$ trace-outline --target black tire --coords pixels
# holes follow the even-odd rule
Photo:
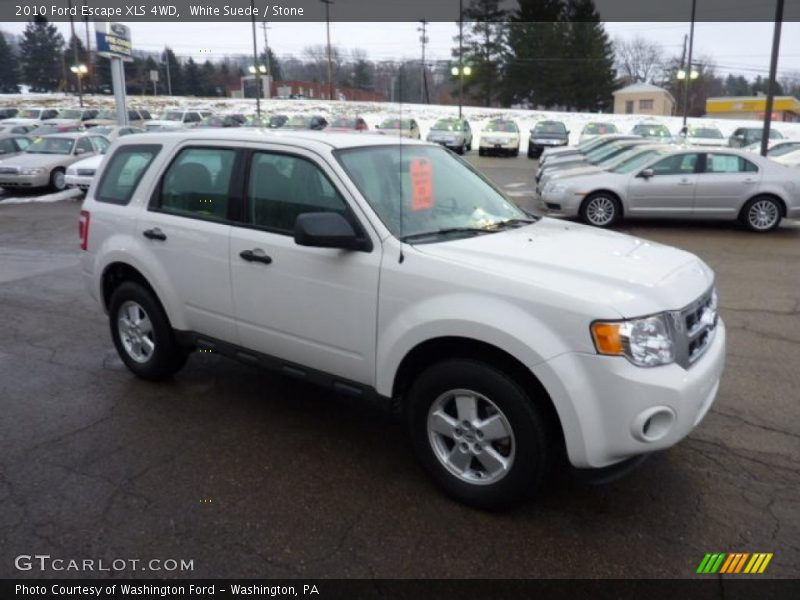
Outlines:
[[[65,174],[65,170],[62,168],[54,168],[50,175],[49,183],[49,187],[52,191],[57,192],[62,191],[66,189]]]
[[[533,495],[542,488],[551,468],[553,458],[557,453],[551,429],[534,399],[517,382],[495,367],[472,359],[448,359],[429,368],[418,376],[410,388],[407,398],[407,423],[416,455],[436,482],[447,494],[464,503],[481,509],[494,510],[506,508]],[[491,400],[510,426],[513,433],[513,458],[509,469],[494,483],[471,483],[448,470],[440,459],[428,428],[429,410],[451,390],[470,390]],[[477,455],[468,459],[468,470],[479,470],[483,467]],[[457,444],[453,439],[453,451]]]
[[[531,147],[529,147],[527,152],[527,156],[529,159],[533,159],[536,158],[535,154]]]
[[[459,155],[464,155],[466,150],[465,145],[466,144],[462,144],[456,151]]]
[[[189,353],[188,349],[178,344],[173,330],[163,309],[153,294],[139,283],[127,281],[118,286],[111,296],[109,307],[109,320],[112,338],[118,354],[130,371],[140,378],[152,381],[161,381],[169,378],[182,368],[186,363]],[[121,337],[119,322],[121,308],[127,303],[135,303],[141,307],[152,325],[151,339],[155,347],[145,361],[137,361],[126,348]]]
[[[471,140],[468,144],[467,142],[466,149],[469,153],[472,149]]]
[[[611,227],[619,221],[622,215],[622,207],[620,201],[615,195],[604,192],[597,192],[588,195],[584,200],[579,211],[582,221],[587,224],[597,227]],[[596,211],[593,211],[593,205],[600,202],[609,212],[608,219],[602,220],[595,216]]]
[[[483,156],[485,155],[485,151],[484,148],[480,147],[479,148],[479,156]]]
[[[514,157],[518,157],[519,153],[519,148],[517,148],[511,151],[511,156]]]
[[[739,215],[739,220],[742,225],[751,231],[758,233],[766,233],[775,230],[780,224],[783,214],[783,208],[778,200],[770,196],[756,196],[748,201],[743,207]]]

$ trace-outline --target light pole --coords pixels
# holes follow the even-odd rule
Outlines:
[[[82,94],[82,78],[88,71],[87,65],[82,64],[71,65],[70,69],[76,76],[78,81],[79,99],[79,103],[80,107],[83,107]]]
[[[689,89],[690,81],[693,77],[691,72],[693,48],[694,34],[696,10],[696,0],[692,0],[691,22],[690,29],[689,42],[688,59],[687,64],[690,71],[690,76],[686,78],[686,82],[684,88],[684,105],[683,126],[683,130],[687,130],[688,111]]]
[[[460,120],[462,117],[462,96],[461,92],[463,89],[463,81],[464,77],[469,77],[472,72],[471,68],[468,64],[464,66],[455,66],[451,68],[451,73],[454,77],[458,77],[459,83],[459,107],[458,116]]]
[[[426,65],[425,64],[425,51],[428,40],[426,32],[428,21],[424,20],[420,20],[421,25],[418,29],[421,33],[420,41],[421,43],[421,60],[420,83],[420,93],[421,103],[426,103],[427,95],[427,86],[425,72]]]
[[[251,0],[252,18],[252,33],[254,66],[251,67],[251,73],[256,74],[256,65],[258,64],[257,47],[255,13],[254,0]],[[260,121],[261,113],[260,101],[261,93],[261,85],[262,85],[260,77],[256,75],[257,90],[256,97],[256,109],[257,117]]]
[[[331,0],[320,0],[325,6],[326,25],[327,47],[327,63],[328,76],[329,100],[333,100],[334,98],[333,74],[330,35],[330,5],[335,3]]]
[[[459,71],[463,71],[463,0],[459,0],[459,54],[458,59],[459,63],[458,67]],[[460,120],[462,117],[463,91],[463,77],[459,77],[459,107],[458,116]]]
[[[768,88],[765,110],[764,127],[762,135],[760,154],[766,157],[769,143],[769,136],[771,125],[776,83],[776,75],[780,44],[784,5],[784,0],[777,0],[776,5],[776,11],[770,68]]]

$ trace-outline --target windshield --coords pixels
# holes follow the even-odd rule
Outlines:
[[[334,128],[355,129],[357,125],[356,118],[340,117],[332,120],[332,122],[327,126],[330,128]]]
[[[516,124],[513,121],[498,120],[494,121],[490,121],[485,127],[485,131],[492,132],[509,132],[514,133],[518,131]]]
[[[385,129],[410,129],[411,127],[410,120],[404,119],[386,119],[381,123],[380,128]]]
[[[586,161],[596,164],[610,157],[613,157],[631,147],[631,145],[618,143],[612,143],[603,146],[592,151],[586,155]]]
[[[433,242],[441,239],[435,232],[454,229],[477,228],[477,233],[493,231],[492,227],[509,220],[522,219],[528,222],[529,216],[509,201],[483,177],[451,153],[438,147],[385,145],[338,150],[335,155],[366,199],[390,231],[398,238],[433,233]]]
[[[774,130],[770,130],[769,137],[771,139],[784,139],[784,136],[778,131]]]
[[[582,153],[587,153],[604,145],[612,142],[613,140],[606,137],[600,137],[598,138],[593,138],[587,141],[580,143],[577,147]]]
[[[545,122],[543,123],[539,123],[535,126],[534,130],[534,134],[566,134],[566,128],[564,124],[560,122]]]
[[[68,138],[48,137],[39,138],[29,145],[26,151],[27,153],[44,154],[60,154],[64,155],[71,154],[74,144],[74,140]]]
[[[20,111],[16,116],[20,118],[37,119],[41,116],[41,110],[37,109],[25,109]]]
[[[461,131],[463,128],[461,124],[458,120],[450,119],[443,119],[438,121],[432,126],[431,130],[442,131]]]
[[[285,121],[285,126],[287,127],[306,128],[310,126],[311,117],[299,116],[294,116]]]
[[[786,143],[768,150],[767,155],[771,157],[783,156],[784,155],[800,149],[800,142],[795,143]]]
[[[116,120],[116,112],[109,110],[101,110],[98,114],[96,118],[106,120]]]
[[[107,135],[111,133],[113,131],[111,127],[103,126],[97,126],[91,129],[91,134]]]
[[[61,110],[58,116],[59,118],[68,119],[81,119],[84,111],[77,110],[73,110],[69,109],[67,110]]]
[[[638,153],[623,160],[617,164],[612,168],[609,169],[610,172],[621,174],[629,173],[634,171],[654,158],[655,158],[667,153],[666,149],[662,150],[649,150]]]
[[[583,133],[589,135],[601,135],[608,134],[617,133],[618,131],[615,125],[610,123],[589,123],[583,128]]]
[[[671,137],[669,130],[663,125],[649,125],[641,124],[634,127],[633,133],[645,137],[653,137],[658,138]]]
[[[699,138],[718,139],[724,139],[721,131],[715,128],[689,128],[689,137]]]
[[[179,111],[165,111],[160,115],[160,120],[171,121],[176,121],[183,122],[183,113]]]

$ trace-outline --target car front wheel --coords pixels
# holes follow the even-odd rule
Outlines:
[[[609,193],[601,193],[592,194],[585,199],[580,210],[580,215],[583,221],[587,224],[599,227],[609,227],[618,221],[621,215],[621,207],[618,199]]]
[[[408,423],[413,444],[418,458],[443,490],[461,502],[483,509],[502,509],[532,495],[542,487],[550,468],[553,452],[549,429],[533,397],[502,371],[490,365],[470,359],[450,359],[432,366],[421,374],[412,385],[408,398]]]
[[[54,191],[62,191],[66,188],[65,173],[64,169],[56,168],[51,172],[50,179],[50,188]]]

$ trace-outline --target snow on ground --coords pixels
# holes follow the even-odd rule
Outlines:
[[[61,192],[51,193],[40,195],[11,196],[7,197],[0,194],[0,204],[22,204],[36,202],[55,202],[82,197],[83,193],[78,189],[68,189]],[[11,194],[13,190],[6,190],[4,194]]]
[[[262,110],[269,113],[296,114],[321,114],[327,118],[336,115],[359,115],[365,119],[372,130],[387,117],[405,117],[417,119],[423,140],[433,124],[440,118],[457,116],[458,106],[347,101],[266,99],[261,101]],[[521,132],[521,160],[526,160],[525,155],[530,129],[540,120],[557,120],[565,123],[570,132],[570,143],[575,144],[584,125],[592,121],[612,122],[623,132],[629,132],[636,123],[644,120],[661,122],[676,135],[682,126],[682,117],[650,117],[642,115],[602,114],[464,106],[463,111],[464,117],[469,120],[475,136],[472,148],[477,148],[481,131],[489,119],[501,117],[516,120]],[[256,99],[178,97],[161,96],[128,96],[129,106],[148,108],[154,115],[168,108],[204,108],[219,112],[255,113]],[[0,95],[0,107],[36,107],[40,106],[67,107],[77,106],[77,97],[64,94],[17,94],[13,95]],[[689,118],[689,124],[705,124],[717,126],[726,138],[739,126],[760,126],[760,121],[696,118]],[[86,106],[108,108],[114,108],[113,96],[95,95],[83,97]],[[774,128],[788,137],[800,139],[800,123],[780,123],[773,123]],[[15,201],[26,202],[37,201],[36,197],[4,198],[0,195],[0,204]],[[63,198],[50,199],[59,194],[38,197],[45,201],[56,201]]]

